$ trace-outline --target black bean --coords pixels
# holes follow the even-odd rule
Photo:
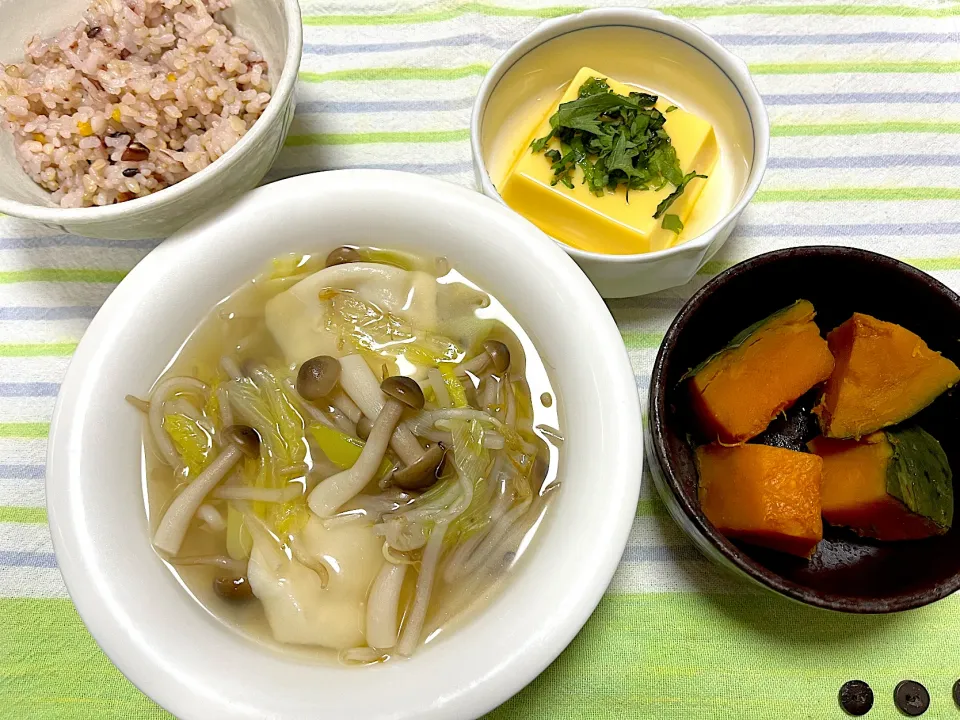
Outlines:
[[[929,708],[930,697],[926,688],[918,682],[911,680],[904,680],[897,685],[894,691],[894,698],[896,706],[903,714],[910,716],[920,716]]]
[[[122,175],[129,178],[133,177],[137,175],[139,171],[137,168],[127,168],[122,171]]]
[[[98,35],[101,31],[101,27],[97,26],[89,27],[86,33],[87,37],[92,39]]]
[[[866,682],[858,680],[847,681],[840,689],[839,694],[839,701],[842,708],[849,714],[853,716],[861,716],[869,712],[873,705],[874,699],[873,691]]]

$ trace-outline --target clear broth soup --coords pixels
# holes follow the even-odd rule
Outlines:
[[[408,656],[483,606],[497,591],[526,550],[558,490],[562,407],[530,338],[501,304],[439,258],[424,258],[376,248],[339,248],[328,256],[286,256],[218,304],[189,337],[155,385],[148,401],[131,398],[145,413],[143,485],[155,548],[186,590],[215,617],[265,645],[311,657],[363,665]],[[397,384],[396,375],[414,380],[412,408],[380,390]]]

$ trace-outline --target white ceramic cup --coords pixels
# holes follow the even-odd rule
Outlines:
[[[295,87],[302,51],[302,27],[298,0],[235,0],[233,7],[224,12],[225,22],[234,32],[252,43],[267,59],[272,96],[261,117],[235,145],[212,164],[191,177],[151,195],[108,206],[68,209],[52,203],[49,193],[38,185],[22,170],[15,155],[12,134],[0,128],[0,213],[40,222],[60,232],[112,239],[154,238],[167,236],[211,207],[256,186],[269,169],[283,145],[295,109]],[[22,62],[24,43],[35,35],[52,36],[69,24],[78,22],[90,0],[61,0],[37,3],[30,0],[7,0],[0,3],[0,62]]]
[[[697,91],[721,94],[724,101],[714,110],[714,125],[719,138],[729,129],[728,124],[743,123],[751,127],[744,133],[751,147],[743,148],[747,163],[738,192],[731,198],[730,209],[708,229],[672,248],[643,254],[615,255],[585,251],[560,243],[566,252],[579,264],[604,297],[622,297],[646,294],[687,283],[726,241],[759,185],[766,166],[769,142],[769,125],[765,108],[745,63],[693,25],[650,9],[613,8],[592,10],[544,22],[505,52],[486,75],[475,100],[471,120],[471,147],[477,183],[483,193],[503,203],[491,179],[489,170],[491,147],[500,123],[507,121],[510,112],[530,95],[572,78],[581,67],[590,66],[619,80],[649,71],[655,75],[672,63],[671,55],[682,57],[689,67],[688,84],[657,88],[655,76],[651,86],[672,97],[690,99],[689,107],[697,108]],[[645,68],[627,68],[619,79],[616,72],[619,56],[628,56],[627,44],[657,45],[656,62]],[[537,67],[530,61],[550,43],[564,42],[565,52],[552,55],[550,68]],[[608,43],[578,42],[578,34],[610,28],[616,31]],[[500,83],[513,70],[522,76],[518,82]]]
[[[640,488],[642,435],[637,387],[619,332],[600,296],[571,260],[538,229],[481,194],[412,174],[358,169],[305,175],[261,187],[177,234],[148,255],[112,293],[82,339],[63,382],[51,427],[47,468],[48,513],[58,564],[79,614],[101,647],[127,677],[167,710],[184,719],[342,718],[352,720],[461,720],[479,716],[512,696],[554,660],[587,620],[613,576],[633,522]],[[550,372],[564,437],[557,476],[562,485],[542,527],[501,593],[464,625],[419,649],[411,659],[362,668],[325,665],[265,649],[209,615],[180,585],[151,547],[141,484],[141,415],[123,399],[126,393],[144,396],[189,333],[219,300],[263,270],[271,258],[286,253],[325,253],[337,246],[361,243],[447,257],[453,266],[497,297],[529,334]]]

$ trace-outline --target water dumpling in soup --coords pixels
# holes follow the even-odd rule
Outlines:
[[[132,400],[146,415],[144,458],[154,547],[208,609],[271,642],[333,650],[346,663],[372,663],[409,655],[494,591],[529,543],[559,485],[556,474],[559,441],[559,402],[533,400],[552,393],[544,364],[516,321],[493,299],[443,262],[370,248],[339,248],[327,257],[279,257],[272,268],[223,301],[190,337],[145,401]]]
[[[437,277],[424,271],[368,262],[353,262],[325,268],[306,277],[289,289],[275,296],[265,305],[265,322],[288,363],[298,365],[315,356],[341,357],[361,349],[387,357],[403,354],[414,366],[425,366],[436,360],[457,361],[464,348],[468,348],[489,331],[491,323],[476,317],[473,312],[489,300],[486,294],[463,283],[439,283]]]
[[[322,646],[340,650],[364,645],[365,632],[365,608],[367,592],[385,561],[381,551],[383,540],[374,533],[372,524],[357,522],[327,529],[318,518],[310,518],[299,536],[292,558],[280,551],[270,537],[255,537],[249,563],[248,576],[253,592],[261,602],[275,639],[281,642]]]

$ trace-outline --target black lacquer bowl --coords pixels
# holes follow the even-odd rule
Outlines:
[[[944,536],[917,541],[882,543],[861,538],[847,530],[824,525],[825,537],[810,561],[729,540],[719,534],[702,513],[697,496],[698,476],[688,434],[691,430],[686,392],[680,380],[685,372],[718,350],[745,327],[801,298],[811,301],[817,310],[816,321],[824,335],[858,311],[901,325],[921,336],[933,348],[960,365],[960,296],[922,271],[885,256],[853,248],[812,246],[770,252],[739,264],[713,278],[685,305],[665,335],[654,366],[649,397],[648,456],[656,485],[672,516],[710,559],[790,598],[821,608],[858,613],[886,613],[914,608],[939,600],[960,588],[960,521]],[[960,500],[960,388],[953,388],[914,418],[941,443],[954,470],[955,493]],[[808,412],[816,400],[816,390],[800,400],[757,441],[803,450],[805,441],[817,432],[816,420]]]

